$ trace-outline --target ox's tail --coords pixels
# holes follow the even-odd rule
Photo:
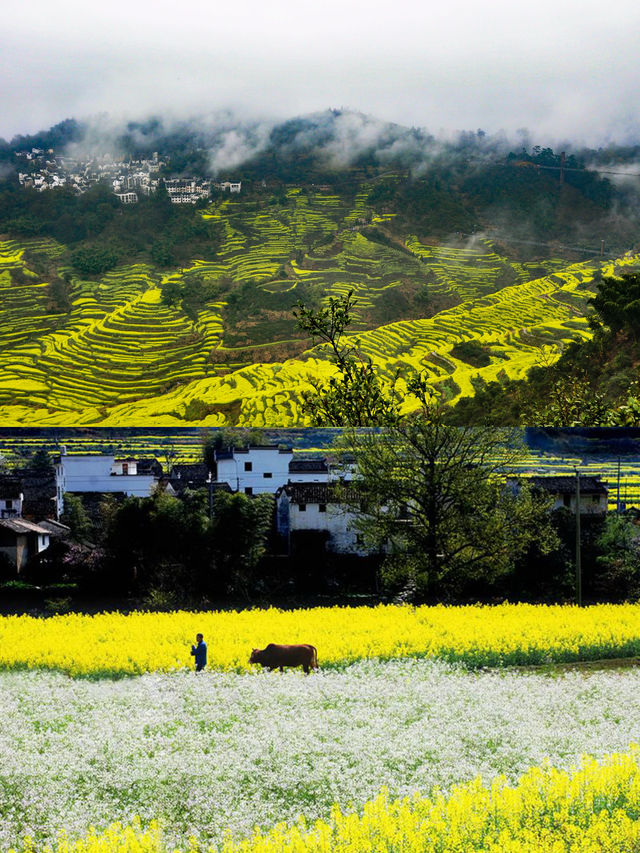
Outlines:
[[[317,649],[313,646],[310,646],[310,647],[312,651],[312,655],[311,659],[310,666],[313,669],[318,669]]]

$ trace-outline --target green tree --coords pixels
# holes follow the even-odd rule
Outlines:
[[[118,261],[118,257],[117,253],[108,248],[87,246],[79,249],[72,253],[71,260],[75,269],[86,275],[99,275],[115,267]]]
[[[150,202],[156,216],[159,221],[166,223],[170,221],[174,215],[174,207],[171,202],[164,180],[160,179],[156,190],[150,198]]]
[[[470,583],[489,584],[509,571],[534,539],[543,549],[554,547],[556,540],[548,514],[549,499],[532,493],[523,484],[506,486],[504,479],[522,457],[523,446],[521,430],[486,428],[461,428],[445,425],[436,412],[430,419],[410,416],[390,427],[377,431],[348,431],[343,449],[358,465],[354,490],[349,490],[359,516],[358,527],[368,543],[387,554],[383,568],[385,586],[414,599],[457,593]]]
[[[214,563],[216,575],[224,585],[230,594],[239,595],[248,600],[252,598],[262,587],[256,571],[262,558],[266,553],[269,533],[271,528],[274,508],[274,496],[266,494],[250,497],[242,493],[218,492],[214,497],[211,536]]]
[[[558,376],[555,382],[547,389],[545,394],[538,397],[530,396],[528,402],[523,407],[521,418],[523,424],[553,427],[599,426],[607,424],[612,415],[612,406],[603,394],[592,388],[586,375],[577,372],[566,376]]]
[[[183,290],[181,282],[174,280],[167,280],[161,284],[161,297],[162,303],[172,308],[181,302],[183,294]]]
[[[42,476],[53,476],[55,472],[54,466],[51,460],[50,454],[43,448],[39,448],[33,453],[26,466],[27,472]]]
[[[637,528],[626,515],[609,514],[606,519],[603,530],[596,543],[600,553],[596,559],[602,574],[598,580],[598,597],[613,600],[639,599],[640,595],[640,546]]]
[[[151,247],[150,254],[152,261],[160,267],[170,267],[175,261],[175,257],[173,248],[168,241],[164,240],[154,241]]]
[[[60,517],[61,522],[70,528],[72,537],[77,540],[84,540],[91,537],[93,528],[91,521],[88,516],[80,497],[71,493],[65,493],[63,499],[63,511]]]
[[[598,293],[590,302],[596,312],[601,323],[610,329],[613,334],[627,332],[636,343],[640,334],[640,272],[623,273],[620,277],[601,277],[599,284]]]
[[[301,329],[309,334],[314,343],[327,346],[330,358],[336,366],[337,372],[327,380],[312,382],[313,391],[303,393],[303,407],[315,426],[382,426],[396,423],[400,417],[400,409],[403,399],[398,384],[399,375],[386,384],[370,359],[360,351],[358,338],[348,335],[348,330],[354,321],[354,310],[357,301],[351,290],[347,295],[336,298],[330,296],[328,306],[317,310],[308,308],[300,301],[293,313]],[[410,393],[419,394],[423,400],[426,388],[415,381],[409,384]]]
[[[171,435],[167,435],[160,441],[160,446],[164,460],[164,469],[165,473],[169,474],[176,460],[178,453],[174,439]]]
[[[143,592],[158,588],[185,596],[197,590],[210,568],[207,534],[208,519],[205,494],[188,494],[181,499],[159,492],[148,498],[129,497],[114,511],[110,510],[104,544],[111,568],[121,585]]]

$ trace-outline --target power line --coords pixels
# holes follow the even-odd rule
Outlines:
[[[566,246],[563,245],[555,246],[550,243],[546,242],[518,239],[497,234],[487,233],[486,239],[493,243],[496,242],[517,243],[544,247],[548,249],[551,248],[601,256],[601,249],[596,250],[587,248]],[[468,234],[461,232],[457,232],[460,236],[468,238],[478,237],[478,234]]]
[[[591,174],[609,174],[633,177],[640,177],[640,173],[625,172],[621,171],[593,168],[582,168],[562,166],[543,165],[529,161],[519,161],[512,163],[495,163],[506,167],[517,166],[524,164],[538,170],[542,169],[566,172],[579,172]]]

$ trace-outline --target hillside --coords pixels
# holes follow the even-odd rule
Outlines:
[[[357,311],[351,330],[382,376],[404,381],[419,371],[449,404],[481,392],[482,407],[465,406],[474,423],[488,414],[483,389],[509,388],[539,363],[552,364],[569,343],[590,339],[587,302],[595,294],[594,276],[617,274],[639,262],[632,250],[639,226],[636,185],[615,183],[584,166],[594,151],[559,156],[548,148],[510,153],[504,141],[470,133],[445,143],[426,134],[338,110],[275,125],[259,148],[250,143],[256,128],[237,129],[249,152],[233,178],[242,178],[242,194],[217,193],[194,204],[172,204],[161,179],[153,193],[123,206],[100,175],[100,161],[86,161],[85,173],[97,181],[78,194],[67,185],[41,192],[10,177],[0,182],[0,415],[5,425],[305,425],[299,402],[311,379],[328,376],[334,369],[322,347],[311,349],[292,312],[299,301],[315,310],[353,290]],[[160,123],[134,124],[119,139],[120,157],[146,156],[156,145],[166,152],[152,161],[165,174],[203,174],[223,149],[228,127],[208,136],[189,127],[168,130]],[[3,160],[44,176],[46,154],[36,164],[14,148],[31,144],[81,146],[87,129],[76,123],[64,123],[48,133],[0,145]],[[370,142],[345,148],[344,127],[355,128]],[[618,163],[636,155],[616,149]],[[418,404],[407,395],[405,412]]]
[[[585,313],[595,262],[565,264],[558,258],[530,264],[507,260],[484,238],[465,248],[428,246],[409,234],[403,243],[384,245],[351,225],[364,211],[359,197],[349,210],[333,195],[290,190],[287,208],[263,212],[224,200],[202,214],[220,220],[226,235],[216,262],[195,261],[180,269],[162,271],[147,264],[120,265],[94,280],[79,277],[65,261],[65,248],[51,240],[5,241],[0,244],[1,329],[0,370],[0,415],[5,425],[247,424],[281,426],[304,423],[297,402],[310,376],[327,375],[332,369],[321,348],[309,352],[290,312],[297,299],[316,303],[353,288],[358,297],[360,345],[385,375],[423,370],[449,401],[473,392],[472,378],[520,377],[538,360],[542,344],[557,353],[561,344],[589,336]],[[201,282],[228,280],[217,297],[198,305],[162,301],[163,288],[171,281],[183,287],[196,277]],[[69,311],[58,311],[51,305],[51,284],[34,270],[44,265],[69,282]],[[327,242],[309,251],[297,248],[312,228]],[[605,274],[633,261],[603,264]],[[427,316],[429,306],[450,305]],[[472,341],[478,346],[460,350],[459,344]]]

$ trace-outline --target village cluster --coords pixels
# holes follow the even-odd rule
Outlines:
[[[291,553],[293,540],[300,533],[313,532],[323,537],[326,550],[332,553],[364,557],[370,553],[355,524],[358,508],[353,481],[354,467],[334,465],[325,458],[303,458],[289,447],[270,445],[254,445],[244,448],[233,447],[216,451],[215,472],[209,471],[205,463],[175,464],[165,474],[162,464],[154,457],[136,458],[102,454],[68,454],[63,445],[54,461],[55,475],[48,476],[21,469],[0,476],[0,551],[10,559],[18,573],[34,558],[49,547],[53,540],[66,538],[70,531],[60,520],[64,507],[64,494],[79,496],[90,513],[108,494],[120,499],[131,496],[148,497],[160,488],[172,496],[181,497],[186,490],[208,489],[210,505],[215,491],[239,492],[249,496],[272,493],[275,500],[274,527],[283,553]],[[608,485],[596,476],[580,476],[580,515],[605,517],[608,506]],[[574,476],[538,476],[528,482],[553,497],[553,509],[564,507],[575,513],[576,485]]]
[[[150,159],[137,159],[117,160],[108,154],[84,160],[55,153],[54,149],[31,148],[31,151],[20,151],[15,154],[19,169],[18,176],[20,185],[42,191],[62,187],[69,187],[79,194],[86,192],[90,187],[100,182],[108,184],[118,199],[124,204],[137,204],[140,195],[149,195],[157,191],[160,180],[164,180],[164,184],[172,203],[195,203],[201,199],[208,199],[213,191],[235,193],[241,193],[241,182],[223,181],[211,181],[195,177],[161,178],[160,171],[165,164],[156,151]],[[20,170],[21,165],[26,171]]]

